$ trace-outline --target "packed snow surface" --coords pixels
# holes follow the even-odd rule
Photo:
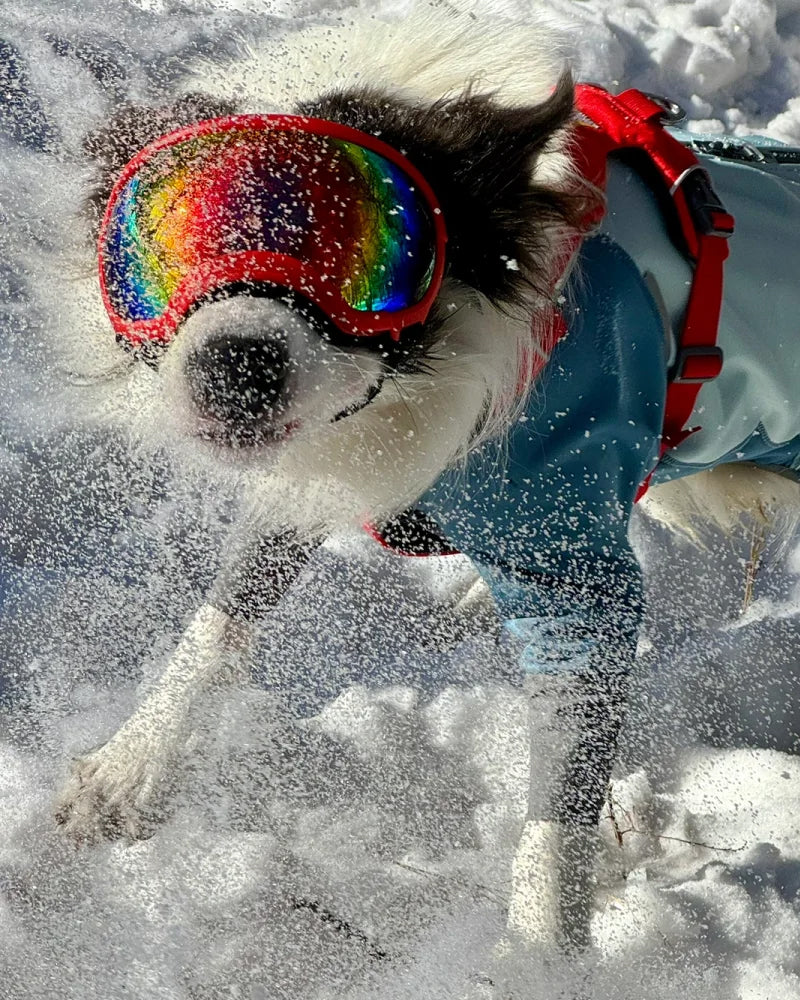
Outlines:
[[[634,526],[652,594],[633,706],[603,828],[593,953],[569,961],[501,947],[513,852],[524,816],[528,749],[523,695],[488,638],[465,625],[459,634],[431,597],[468,569],[458,562],[422,568],[350,540],[323,550],[264,629],[251,688],[206,694],[164,823],[150,840],[77,851],[55,830],[51,800],[73,756],[107,739],[157,673],[212,576],[236,498],[185,482],[168,457],[130,449],[123,432],[89,415],[92,390],[53,361],[79,237],[72,223],[85,179],[79,144],[117,96],[153,100],[197,53],[236,48],[238,38],[290,29],[333,13],[317,0],[6,0],[0,11],[0,290],[0,472],[3,483],[0,554],[0,999],[5,1000],[323,1000],[437,1000],[489,996],[717,1000],[789,1000],[800,996],[800,713],[798,553],[771,544],[747,616],[739,617],[748,538],[692,551],[639,520]],[[578,77],[615,87],[638,86],[681,102],[697,131],[757,132],[800,145],[800,0],[549,0],[548,8],[573,36]],[[403,17],[409,4],[388,0],[372,5],[385,17]],[[524,18],[530,3],[507,3]]]

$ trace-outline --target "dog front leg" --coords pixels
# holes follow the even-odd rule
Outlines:
[[[530,943],[570,951],[588,948],[595,886],[594,865],[600,841],[598,822],[614,760],[626,700],[627,676],[617,672],[609,676],[583,675],[539,675],[528,678],[531,718],[531,783],[528,815],[513,866],[508,926]]]
[[[135,712],[106,744],[76,760],[56,807],[56,820],[76,843],[92,843],[101,838],[124,837],[134,839],[147,836],[156,826],[160,801],[186,735],[192,707],[198,695],[215,684],[236,682],[246,677],[253,639],[255,618],[277,602],[305,564],[311,549],[284,538],[261,539],[239,550],[223,570],[208,600],[195,614],[156,685]]]
[[[252,639],[252,626],[234,621],[229,615],[210,604],[204,604],[195,614],[157,683],[141,705],[106,744],[74,761],[71,774],[57,804],[56,820],[76,843],[92,843],[101,838],[125,837],[134,840],[147,836],[155,826],[160,796],[186,734],[189,713],[198,693],[217,683],[244,677]]]

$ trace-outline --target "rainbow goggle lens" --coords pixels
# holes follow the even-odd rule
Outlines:
[[[241,283],[266,284],[291,290],[314,303],[342,333],[358,336],[388,334],[398,340],[402,331],[425,320],[442,283],[446,237],[442,213],[426,180],[400,153],[376,138],[336,123],[296,116],[231,116],[205,121],[165,136],[145,148],[125,167],[114,188],[104,216],[99,243],[100,281],[105,304],[116,333],[130,347],[169,342],[192,307],[215,292]]]

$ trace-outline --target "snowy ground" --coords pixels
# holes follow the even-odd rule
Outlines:
[[[523,816],[527,749],[523,700],[485,637],[466,636],[450,650],[420,644],[420,635],[449,631],[432,609],[424,572],[366,546],[321,552],[285,605],[266,623],[257,663],[272,685],[207,697],[165,824],[150,841],[75,852],[52,827],[51,799],[72,755],[106,739],[158,668],[214,571],[214,551],[236,502],[219,490],[211,500],[180,479],[166,458],[133,454],[122,437],[85,416],[91,391],[53,363],[63,285],[70,281],[61,234],[81,190],[80,136],[101,120],[111,93],[153,97],[195,53],[326,13],[318,0],[81,0],[6,0],[0,12],[0,279],[0,472],[2,487],[0,530],[0,999],[5,1000],[239,1000],[454,998],[477,995],[502,929],[512,854]],[[605,834],[595,926],[596,954],[584,961],[544,964],[538,955],[512,957],[504,965],[521,998],[553,997],[780,1000],[800,997],[800,551],[770,549],[748,618],[738,619],[747,539],[699,555],[636,522],[652,598],[633,707]],[[697,129],[762,132],[800,144],[800,0],[709,0],[697,3],[549,0],[549,9],[574,22],[582,78],[667,93],[688,108]],[[385,0],[374,6],[399,17],[408,4]]]

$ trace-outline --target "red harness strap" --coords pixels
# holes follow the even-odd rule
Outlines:
[[[685,251],[695,268],[675,363],[669,375],[660,456],[700,428],[686,428],[702,385],[718,376],[722,367],[722,350],[716,345],[723,290],[723,264],[728,255],[728,240],[733,233],[734,221],[715,193],[709,176],[694,154],[664,128],[665,106],[639,90],[629,90],[615,97],[598,86],[585,84],[576,86],[576,106],[586,120],[580,123],[573,154],[584,176],[599,188],[605,189],[608,155],[628,149],[646,154],[665,184],[685,245]],[[646,493],[650,477],[641,486],[636,500]],[[603,208],[588,222],[599,222]]]

